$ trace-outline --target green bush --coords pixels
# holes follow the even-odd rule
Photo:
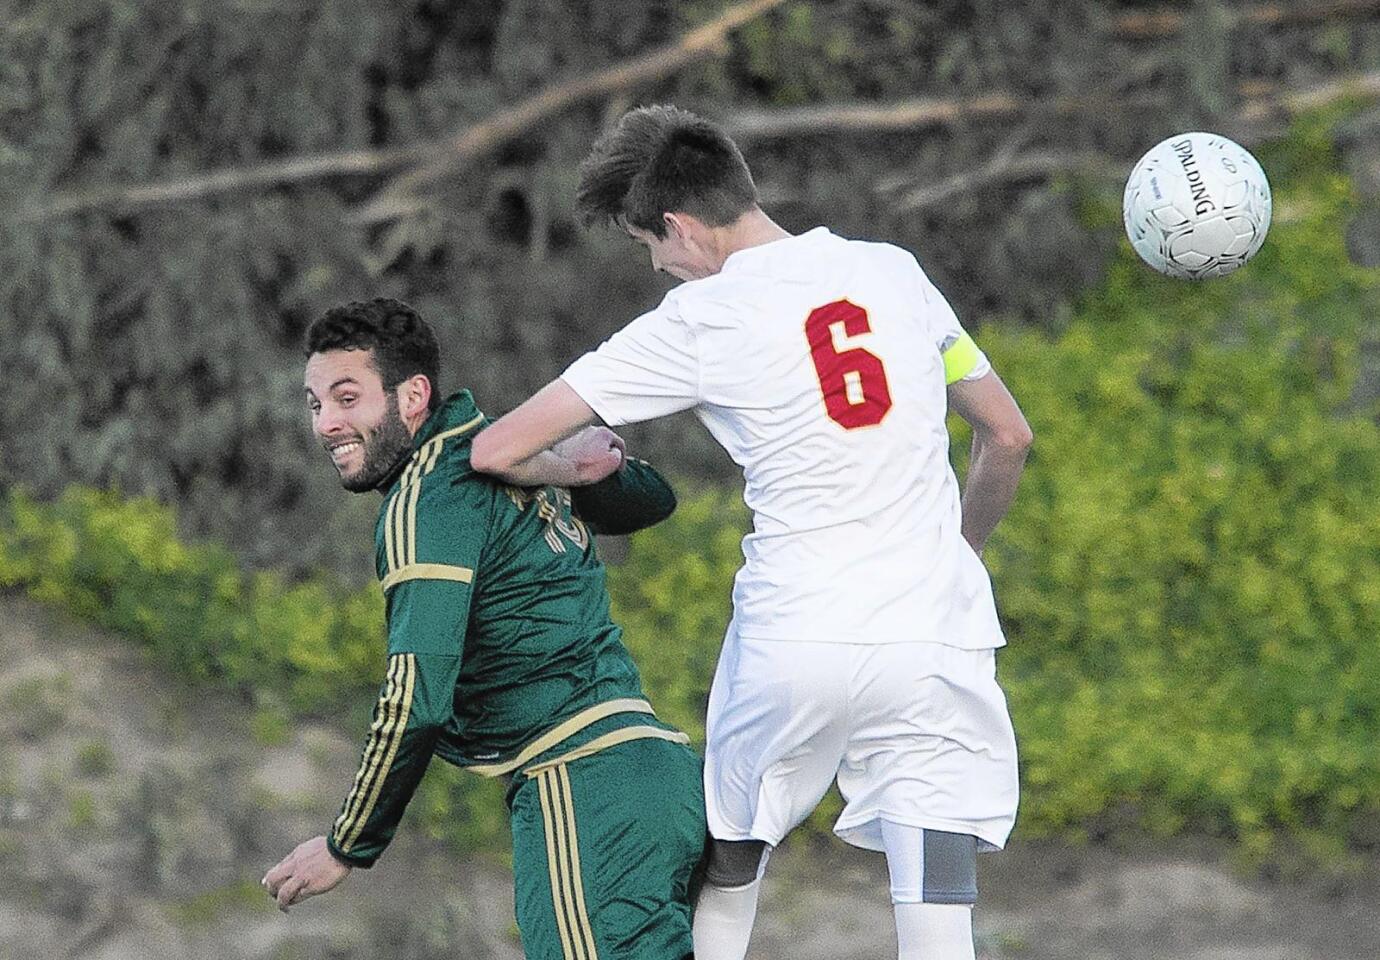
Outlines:
[[[610,569],[609,580],[614,620],[623,627],[624,640],[637,662],[647,690],[659,714],[690,734],[698,749],[703,747],[708,688],[731,611],[732,578],[742,560],[740,541],[749,524],[746,507],[737,491],[710,489],[682,499],[674,515],[657,527],[637,535],[626,563]]]
[[[279,694],[296,711],[317,712],[331,709],[342,693],[363,690],[382,673],[375,643],[382,617],[382,599],[377,590],[348,594],[324,579],[290,585],[272,573],[245,574],[228,550],[210,545],[188,546],[177,537],[174,512],[152,500],[74,487],[52,504],[37,503],[18,490],[6,494],[0,545],[0,586],[22,586],[36,599],[61,606],[82,618],[140,641],[152,650],[160,664],[194,680],[220,680],[254,695]]]
[[[1193,285],[1161,279],[1124,252],[1105,282],[1075,307],[1058,336],[984,330],[984,346],[1024,407],[1038,438],[1017,502],[986,552],[1010,641],[1000,660],[1022,750],[1024,789],[1020,828],[1025,834],[1096,833],[1119,828],[1221,834],[1259,855],[1285,835],[1320,857],[1342,850],[1355,827],[1380,806],[1380,518],[1373,507],[1380,469],[1373,388],[1360,376],[1363,347],[1376,342],[1380,276],[1349,264],[1338,228],[1356,208],[1351,189],[1328,154],[1327,123],[1317,119],[1262,160],[1276,178],[1276,223],[1257,261],[1234,277]],[[300,715],[348,700],[367,704],[382,669],[382,605],[376,588],[350,594],[326,580],[290,585],[272,574],[244,575],[225,550],[179,542],[171,512],[149,501],[75,488],[51,505],[11,492],[0,503],[0,586],[17,587],[148,645],[160,664],[191,678],[228,684]],[[609,572],[614,608],[660,713],[702,742],[704,709],[747,519],[736,491],[691,491],[669,522],[636,537],[627,562]],[[496,849],[504,833],[499,786],[451,773],[429,777],[412,815],[434,833]],[[955,454],[961,462],[965,436],[955,422]]]
[[[1258,259],[1234,277],[1197,285],[1161,279],[1126,253],[1057,340],[993,331],[983,343],[1035,426],[1037,442],[1022,491],[987,556],[1012,644],[1001,661],[1022,747],[1026,795],[1021,828],[1044,832],[1126,817],[1164,834],[1187,829],[1227,834],[1262,853],[1281,830],[1312,846],[1342,843],[1357,811],[1380,809],[1380,518],[1374,508],[1380,465],[1373,390],[1358,378],[1359,348],[1376,342],[1380,276],[1350,264],[1340,228],[1356,207],[1350,185],[1330,160],[1326,123],[1318,119],[1262,159],[1276,177],[1276,223]]]

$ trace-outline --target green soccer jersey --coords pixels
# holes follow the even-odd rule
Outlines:
[[[670,489],[652,468],[635,460],[609,481],[571,493],[561,488],[517,489],[474,471],[469,462],[470,440],[487,422],[464,390],[439,408],[415,435],[413,455],[387,487],[376,530],[377,571],[386,597],[389,668],[356,778],[328,840],[332,851],[345,862],[368,867],[385,848],[432,755],[485,775],[503,775],[573,747],[587,751],[610,739],[627,739],[632,728],[658,735],[666,728],[650,718],[637,671],[610,616],[603,564],[596,557],[587,520],[600,532],[622,532],[660,520],[675,507]]]

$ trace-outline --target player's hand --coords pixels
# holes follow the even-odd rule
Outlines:
[[[601,426],[591,426],[585,428],[556,446],[554,451],[573,464],[580,485],[594,483],[622,469],[625,461],[625,441],[612,430]]]
[[[318,836],[302,843],[265,874],[261,883],[283,912],[287,912],[290,907],[308,898],[330,891],[348,876],[352,868],[338,860],[330,853],[325,836]]]

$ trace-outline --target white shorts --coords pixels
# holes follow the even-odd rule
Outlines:
[[[925,641],[872,645],[740,639],[731,627],[718,663],[708,706],[705,781],[709,833],[721,840],[758,839],[775,846],[813,811],[835,778],[847,804],[833,829],[846,842],[866,849],[883,850],[881,821],[976,836],[984,849],[1002,848],[1014,823],[1018,799],[1016,745],[1004,695],[995,679],[995,650],[968,650]]]

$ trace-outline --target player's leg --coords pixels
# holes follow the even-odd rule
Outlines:
[[[696,905],[694,940],[697,960],[743,960],[755,918],[762,875],[770,849],[815,808],[835,776],[847,738],[842,721],[845,687],[839,661],[841,652],[834,644],[744,641],[729,631],[712,687],[708,718],[705,775],[707,817],[712,838],[705,881]]]
[[[658,739],[641,739],[615,745],[565,764],[537,770],[523,789],[535,794],[546,881],[528,881],[536,889],[525,912],[519,902],[519,924],[530,957],[534,956],[524,918],[531,917],[531,927],[561,947],[561,960],[682,960],[692,954],[690,884],[705,847],[701,761],[687,746]],[[514,841],[517,873],[518,825],[515,796]]]
[[[881,830],[888,866],[898,939],[898,960],[974,960],[972,909],[977,897],[976,875],[977,839],[970,835],[933,830],[882,821]]]
[[[693,936],[697,960],[739,960],[745,956],[755,918],[761,880],[771,848],[762,840],[726,841],[710,839],[704,882],[699,894],[694,915]]]
[[[882,820],[976,836],[981,850],[1000,849],[1014,824],[1019,793],[1015,740],[1003,692],[996,683],[994,650],[965,650],[935,643],[900,643],[857,648],[849,706],[854,720],[838,780],[846,805],[834,829],[847,842],[866,849],[883,850],[880,826]]]
[[[553,883],[548,854],[548,838],[554,842],[554,830],[549,838],[544,807],[537,781],[519,777],[511,796],[510,818],[512,835],[515,912],[526,960],[569,960],[577,955],[571,937],[571,924],[559,892],[559,883]]]
[[[971,909],[976,900],[976,851],[1001,847],[1014,822],[1018,792],[1015,742],[1003,694],[996,683],[993,651],[968,651],[934,643],[884,645],[858,652],[850,704],[857,720],[838,779],[847,804],[834,830],[845,840],[863,848],[886,851],[902,958],[972,958]]]

